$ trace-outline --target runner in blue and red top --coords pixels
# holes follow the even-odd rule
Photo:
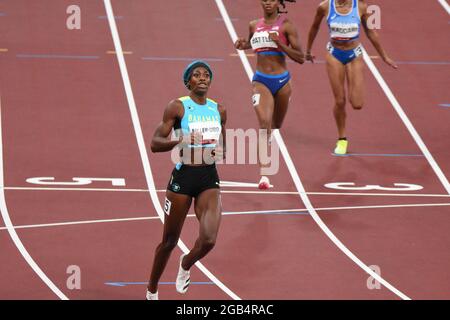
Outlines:
[[[285,1],[294,2],[296,0],[260,0],[263,11],[265,17],[250,22],[248,39],[240,38],[235,42],[235,48],[239,50],[253,49],[257,56],[256,72],[253,78],[253,101],[259,124],[258,157],[260,168],[260,174],[259,189],[267,189],[271,185],[266,170],[270,163],[262,163],[260,157],[260,150],[267,150],[272,130],[281,128],[284,119],[286,115],[291,94],[290,74],[286,64],[286,56],[299,63],[304,64],[304,55],[300,45],[296,28],[292,22],[285,16],[280,8],[285,6]]]

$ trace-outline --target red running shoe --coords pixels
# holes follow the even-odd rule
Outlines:
[[[270,183],[269,179],[265,176],[262,176],[259,182],[258,187],[261,190],[266,190],[270,188]]]

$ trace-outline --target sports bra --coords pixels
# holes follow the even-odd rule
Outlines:
[[[281,42],[287,45],[290,44],[284,33],[280,31],[283,24],[286,18],[281,15],[280,14],[274,24],[269,25],[264,22],[264,18],[259,19],[255,27],[255,31],[251,39],[251,46],[255,53],[265,55],[283,55],[285,54],[282,50],[278,48],[278,45],[269,38],[269,32],[273,32],[277,33]]]
[[[176,134],[180,134],[180,129],[182,130],[181,134],[189,134],[193,132],[200,132],[203,136],[203,144],[191,145],[189,147],[215,148],[219,140],[222,129],[221,124],[221,118],[217,102],[211,99],[207,99],[207,103],[203,105],[198,104],[188,96],[177,99],[182,102],[184,109],[184,115],[182,119],[175,122],[174,127]]]
[[[349,13],[345,14],[340,14],[336,9],[335,4],[336,0],[329,0],[329,13],[327,18],[327,22],[329,27],[330,38],[335,41],[340,42],[347,42],[355,40],[359,38],[361,22],[359,12],[358,0],[352,0],[352,9]]]

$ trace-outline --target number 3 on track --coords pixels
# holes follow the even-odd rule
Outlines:
[[[364,191],[372,190],[387,191],[415,191],[423,189],[423,187],[415,184],[397,183],[392,184],[396,187],[385,187],[377,185],[355,186],[355,183],[349,182],[336,182],[334,183],[329,183],[325,184],[325,187],[333,189],[341,190]]]

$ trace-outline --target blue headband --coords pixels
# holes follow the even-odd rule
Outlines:
[[[185,85],[189,90],[188,85],[189,81],[191,77],[193,70],[198,67],[202,67],[206,68],[210,75],[211,81],[213,77],[213,74],[211,68],[208,63],[205,62],[201,60],[196,60],[189,64],[185,69],[183,73],[183,80]]]

